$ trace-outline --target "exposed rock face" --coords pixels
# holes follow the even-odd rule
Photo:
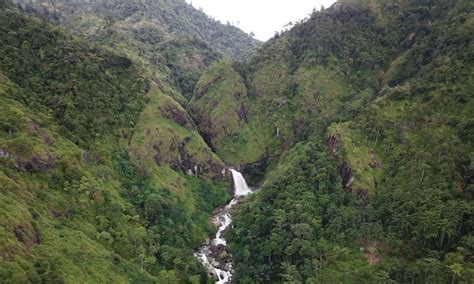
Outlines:
[[[182,127],[190,128],[194,127],[191,120],[185,111],[177,105],[165,105],[160,109],[160,113],[166,118],[167,118],[175,122]]]
[[[240,120],[242,121],[243,120],[246,122],[248,122],[248,111],[244,104],[241,104],[241,105],[237,112],[239,119]]]
[[[158,168],[164,168],[169,166],[172,170],[190,175],[196,175],[211,180],[224,180],[221,171],[224,165],[201,138],[191,118],[183,107],[171,96],[164,93],[164,89],[155,84],[151,84],[150,93],[147,95],[150,101],[142,113],[139,121],[130,141],[130,149],[129,154],[141,174],[145,176],[149,174]]]
[[[26,125],[26,131],[32,138],[34,142],[33,146],[23,147],[23,151],[17,151],[17,147],[13,146],[9,149],[0,149],[0,159],[5,159],[11,163],[11,166],[20,171],[37,172],[44,172],[56,167],[57,157],[52,152],[52,148],[56,142],[54,138],[50,135],[46,129],[42,128],[38,123],[31,122]],[[39,142],[37,138],[41,138]]]
[[[63,211],[56,209],[52,209],[54,208],[50,209],[49,208],[49,212],[52,218],[53,217],[54,219],[58,219],[62,217],[63,217],[67,219],[69,218],[69,212],[67,211]]]
[[[407,48],[411,47],[414,42],[414,41],[416,38],[416,34],[417,33],[413,32],[409,34],[403,42],[403,46],[406,48]]]
[[[201,141],[203,148],[196,148],[197,138],[195,135],[182,137],[174,129],[165,127],[158,129],[145,129],[143,136],[147,142],[143,144],[133,143],[133,148],[130,154],[137,158],[137,163],[140,163],[139,168],[146,172],[152,164],[147,165],[146,159],[152,161],[155,166],[159,166],[169,165],[173,170],[185,173],[189,175],[199,175],[203,177],[218,181],[226,179],[222,176],[221,172],[224,165],[215,157],[210,149]],[[168,137],[168,139],[163,138]]]
[[[156,153],[153,158],[154,158],[154,160],[159,167],[161,164],[162,158],[160,153],[160,149],[158,145],[153,145],[153,149],[157,152]]]
[[[186,145],[191,141],[191,137],[187,137],[179,144],[178,145],[178,151],[179,153],[178,160],[175,160],[171,165],[171,167],[175,170],[180,170],[184,172],[187,172],[188,170],[193,168],[197,161],[194,160],[192,155],[186,151]]]
[[[375,152],[372,151],[370,154],[371,162],[371,166],[374,168],[381,168],[381,164],[376,155]]]
[[[56,165],[56,157],[48,152],[32,153],[29,159],[21,157],[18,155],[9,152],[3,149],[0,149],[0,158],[7,159],[12,161],[13,165],[16,169],[20,171],[37,172],[44,172],[50,169],[53,169]]]
[[[252,184],[256,184],[257,185],[263,181],[264,180],[268,165],[268,154],[265,154],[260,157],[260,159],[255,163],[241,165],[240,169],[246,177]]]
[[[196,109],[191,106],[189,110],[190,113],[197,127],[200,134],[201,135],[208,146],[215,151],[216,150],[215,141],[216,134],[213,131],[214,128],[212,120],[209,116],[200,113],[200,111]]]
[[[368,201],[369,191],[377,188],[376,172],[383,167],[374,150],[367,147],[358,145],[351,140],[350,134],[343,134],[348,136],[344,141],[340,133],[333,133],[326,141],[327,149],[337,162],[338,171],[341,178],[342,185],[345,190],[351,192],[358,197],[359,201],[364,202]],[[358,152],[357,156],[351,155],[353,151]]]
[[[55,145],[54,144],[55,142],[53,138],[43,129],[37,124],[36,123],[32,123],[28,125],[28,131],[30,134],[37,135],[42,138],[43,142],[49,146]]]
[[[34,171],[38,171],[43,172],[56,166],[56,158],[50,154],[48,152],[47,154],[43,156],[44,155],[33,156],[30,162],[26,162],[24,165],[25,169],[31,168]]]
[[[81,160],[84,162],[89,162],[89,155],[87,151],[83,150],[81,150]]]
[[[345,189],[351,189],[353,184],[355,180],[355,178],[353,175],[353,170],[348,166],[346,162],[342,162],[342,164],[339,164],[338,169],[339,167],[339,173],[341,177],[342,181],[342,184]]]
[[[330,151],[333,156],[335,156],[338,152],[339,150],[341,137],[340,134],[333,134],[335,135],[331,135],[326,141],[326,144]]]
[[[13,228],[13,232],[17,240],[25,244],[28,249],[30,249],[33,245],[38,244],[40,243],[40,239],[36,231],[33,226],[29,223],[25,223],[27,224],[19,224],[14,226]]]
[[[343,188],[349,191],[353,191],[352,186],[355,180],[354,173],[353,175],[353,170],[349,167],[347,163],[339,157],[339,153],[341,145],[341,134],[334,134],[329,137],[326,141],[326,145],[330,153],[337,161],[339,174],[341,178]]]

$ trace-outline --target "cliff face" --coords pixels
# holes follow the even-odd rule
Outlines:
[[[472,197],[465,182],[465,170],[471,163],[472,141],[468,142],[464,136],[472,118],[472,97],[468,94],[473,82],[472,42],[469,30],[473,28],[472,2],[466,1],[450,1],[441,3],[401,1],[341,1],[330,8],[316,13],[312,17],[266,43],[239,73],[245,79],[249,100],[248,119],[262,122],[260,133],[271,133],[261,149],[268,149],[270,160],[269,178],[261,193],[239,212],[231,238],[236,258],[238,280],[244,282],[250,279],[265,281],[304,281],[315,279],[325,282],[344,281],[345,265],[349,263],[355,267],[349,278],[356,282],[366,268],[388,274],[388,278],[402,283],[414,279],[445,279],[438,272],[425,276],[422,270],[410,270],[415,264],[407,259],[429,259],[440,265],[447,265],[453,255],[459,256],[460,265],[471,267],[468,254],[461,252],[467,247],[472,227],[465,217],[470,215]],[[360,264],[348,259],[335,263],[331,256],[323,256],[337,246],[349,249],[345,257],[367,259]],[[401,271],[409,271],[404,275],[383,264],[392,261],[408,261]],[[328,211],[313,211],[311,206],[324,209],[326,197],[336,206]],[[471,274],[467,272],[455,279],[468,279]],[[237,129],[236,137],[246,137],[246,133]],[[430,254],[434,250],[441,254],[432,259]],[[332,161],[327,165],[323,162],[329,154]],[[350,210],[351,221],[343,219]],[[450,229],[452,234],[448,241],[446,233]],[[329,183],[333,191],[326,191]],[[207,95],[199,93],[201,100]],[[449,276],[450,270],[442,270]]]
[[[222,61],[214,64],[209,68],[201,78],[197,85],[194,96],[188,106],[189,112],[201,134],[216,153],[220,157],[229,165],[240,166],[246,163],[257,161],[261,156],[265,154],[266,148],[267,133],[259,131],[265,129],[261,126],[265,123],[258,120],[254,113],[249,112],[254,102],[248,94],[244,79],[239,75],[230,62],[226,61]]]
[[[153,173],[156,170],[161,171],[163,167],[168,168],[176,172],[200,177],[216,181],[221,181],[226,180],[226,174],[225,165],[215,153],[208,147],[203,139],[197,131],[192,120],[182,106],[172,99],[172,97],[164,92],[172,92],[171,88],[162,90],[157,86],[153,84],[147,96],[148,100],[147,105],[141,114],[137,124],[134,128],[134,132],[130,142],[130,152],[132,159],[139,169],[145,174]]]
[[[40,20],[30,18],[13,9],[2,9],[0,13],[0,177],[0,232],[0,279],[16,282],[89,282],[153,282],[164,279],[174,282],[197,278],[204,270],[190,252],[204,240],[211,226],[207,221],[213,209],[226,201],[229,184],[223,163],[204,142],[187,112],[178,101],[184,104],[185,98],[161,77],[150,77],[150,68],[111,51],[106,47],[88,42]]]
[[[236,154],[232,159],[236,164],[253,163],[266,153],[276,161],[280,155],[299,141],[305,141],[316,132],[329,137],[336,134],[343,137],[338,151],[342,158],[361,167],[372,163],[371,159],[378,160],[377,147],[392,129],[388,124],[395,123],[400,130],[412,114],[404,106],[410,105],[409,109],[419,109],[420,118],[431,120],[438,116],[435,121],[429,122],[429,131],[441,126],[441,118],[455,112],[465,113],[471,107],[463,103],[457,103],[457,96],[465,96],[460,90],[471,83],[469,77],[471,70],[469,55],[471,48],[466,32],[470,26],[470,12],[461,12],[462,7],[470,7],[463,1],[435,4],[398,1],[390,3],[379,1],[340,1],[324,11],[314,14],[311,18],[296,25],[293,29],[270,40],[246,63],[232,65],[222,62],[211,67],[201,78],[190,104],[190,115],[198,122],[196,126],[222,157],[231,152]],[[443,63],[448,74],[457,73],[456,79],[436,77]],[[447,92],[442,98],[453,100],[448,103],[441,100],[439,92]],[[249,156],[244,150],[250,147],[256,151]],[[462,64],[464,72],[455,68],[456,64]],[[458,95],[452,92],[451,88],[458,89]],[[248,131],[258,124],[257,131]],[[457,60],[448,59],[451,53]],[[381,163],[375,163],[377,168],[382,168]],[[413,129],[414,135],[418,135],[418,129]],[[226,103],[227,98],[233,98],[232,102]],[[393,130],[389,136],[397,136]],[[362,174],[361,179],[369,179]],[[448,28],[449,23],[456,26]],[[460,120],[470,119],[464,116]]]
[[[212,229],[208,221],[211,212],[227,200],[230,181],[226,166],[242,167],[251,178],[269,177],[261,191],[241,206],[228,240],[236,261],[236,282],[344,282],[426,282],[467,281],[473,278],[472,257],[473,106],[471,92],[473,85],[473,1],[341,1],[270,40],[249,57],[259,44],[237,29],[215,23],[183,1],[158,1],[99,1],[85,6],[76,1],[17,1],[25,11],[9,8],[0,10],[0,267],[0,278],[20,282],[206,282],[206,272],[191,254]],[[62,27],[26,16],[24,12],[45,18]],[[225,57],[248,60],[239,63]]]

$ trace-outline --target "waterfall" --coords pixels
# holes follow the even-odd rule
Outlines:
[[[252,192],[249,188],[244,178],[241,173],[233,169],[230,169],[232,173],[234,183],[235,191],[234,195],[237,197],[240,196],[244,196],[249,194]]]
[[[228,250],[226,241],[223,235],[227,229],[231,228],[232,220],[232,208],[240,202],[244,196],[252,193],[241,173],[233,169],[230,169],[233,178],[235,191],[234,198],[227,205],[220,208],[213,216],[212,221],[218,228],[216,235],[200,247],[194,254],[207,270],[215,279],[217,284],[224,284],[231,283],[234,272],[232,256]],[[226,252],[230,257],[224,260],[219,260],[219,255],[222,251]]]

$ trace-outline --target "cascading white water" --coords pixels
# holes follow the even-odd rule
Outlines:
[[[218,246],[218,245],[222,245],[226,246],[227,244],[226,240],[223,237],[222,239],[222,234],[228,227],[231,224],[232,220],[230,214],[226,213],[218,218],[220,225],[216,234],[215,240],[214,238],[212,241],[213,245]]]
[[[212,219],[214,223],[218,226],[218,230],[214,238],[205,243],[195,254],[198,259],[208,271],[212,275],[216,278],[216,284],[224,284],[231,283],[234,271],[232,259],[231,255],[226,261],[218,261],[219,252],[223,251],[227,252],[227,243],[222,235],[225,231],[231,225],[232,221],[231,211],[233,207],[239,203],[242,197],[252,193],[241,173],[233,169],[230,169],[233,177],[235,191],[234,196],[235,198],[230,201],[227,205],[216,212]]]
[[[230,169],[233,177],[235,190],[235,196],[244,196],[249,194],[252,192],[249,188],[244,178],[241,173],[233,169]]]

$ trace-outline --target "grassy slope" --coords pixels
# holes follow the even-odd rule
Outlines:
[[[233,66],[227,62],[216,63],[200,80],[190,107],[196,109],[193,115],[207,114],[212,127],[198,123],[200,133],[210,132],[212,144],[224,162],[235,165],[254,163],[268,153],[276,172],[262,194],[255,197],[237,220],[234,242],[243,242],[235,248],[240,277],[295,281],[311,278],[341,281],[349,270],[354,281],[373,277],[374,282],[398,279],[451,275],[451,269],[427,273],[426,263],[436,263],[450,269],[456,264],[463,268],[457,279],[469,279],[472,267],[464,262],[463,247],[470,244],[466,234],[472,227],[461,216],[469,216],[469,168],[472,163],[472,98],[468,95],[472,85],[472,46],[466,38],[472,28],[472,7],[468,1],[459,1],[447,16],[443,12],[450,9],[436,6],[429,12],[404,1],[388,4],[381,1],[367,1],[362,6],[353,4],[334,7],[267,44],[247,66]],[[198,244],[205,234],[207,214],[226,198],[221,186],[186,176],[181,172],[198,165],[198,169],[212,165],[202,176],[218,179],[222,163],[205,145],[184,110],[176,101],[184,102],[181,96],[162,84],[152,85],[141,116],[135,109],[133,135],[130,126],[120,127],[121,135],[104,135],[98,140],[89,137],[102,133],[101,125],[95,125],[96,132],[71,132],[92,147],[89,156],[94,158],[75,173],[51,171],[64,178],[57,184],[57,176],[48,180],[49,172],[33,175],[20,172],[21,177],[10,177],[11,173],[18,174],[12,159],[6,158],[2,178],[6,188],[23,188],[24,201],[45,196],[62,204],[66,200],[84,212],[67,218],[66,240],[87,236],[83,246],[104,269],[117,281],[125,275],[151,279],[147,273],[136,270],[140,265],[155,276],[196,280],[201,269],[192,259],[189,248]],[[32,104],[41,127],[29,126],[31,118],[12,120],[5,119],[31,113],[23,104],[14,106],[2,123],[5,149],[19,157],[24,167],[30,167],[28,159],[35,157],[33,171],[43,171],[52,156],[64,150],[60,160],[73,165],[84,163],[83,151],[62,136],[66,131],[58,126],[67,122],[62,115],[53,118],[42,109]],[[370,208],[359,217],[359,202],[339,189],[320,196],[324,177],[336,188],[335,164],[320,147],[308,142],[294,149],[278,164],[277,157],[299,141],[321,140],[333,136],[341,136],[335,155],[339,166],[345,161],[355,177],[352,188],[379,194],[375,200],[370,197],[371,205],[391,213],[380,216]],[[28,255],[28,242],[34,242],[35,219],[54,220],[45,208],[32,210],[21,202],[9,206],[5,197],[6,216],[10,216],[3,232],[5,247],[13,245],[13,255]],[[33,247],[33,261],[4,262],[11,267],[1,273],[29,271],[30,277],[46,277],[45,270],[32,270],[32,263],[66,271],[57,277],[68,278],[77,268],[60,257],[57,264],[47,264],[62,246],[54,228],[43,232],[47,241]],[[339,199],[329,225],[317,221],[328,216],[313,210],[317,201],[325,209],[327,196]],[[121,22],[114,42],[121,42],[122,51],[141,42],[131,38]],[[183,67],[194,66],[190,56],[179,48],[167,58]],[[353,242],[362,245],[364,252],[384,257],[382,266],[369,266]],[[127,272],[122,264],[110,266],[105,256],[114,250],[124,264],[133,263]],[[265,242],[274,229],[303,242],[273,239],[271,245]],[[282,217],[293,226],[284,233],[276,225]],[[26,240],[13,234],[15,222],[29,236]],[[247,120],[242,120],[235,111],[243,104],[247,107]],[[447,257],[438,259],[422,249],[425,245]],[[4,61],[10,76],[17,76],[24,70],[10,70],[14,63]],[[62,141],[51,148],[44,132]],[[94,221],[92,213],[102,207],[105,217]],[[59,195],[49,190],[36,197],[36,188],[59,189]],[[297,213],[308,201],[314,201],[307,214]],[[92,26],[80,27],[95,34],[93,26],[102,21],[91,17]],[[266,254],[275,243],[283,256]],[[317,278],[321,261],[328,278]],[[102,273],[93,267],[87,272],[94,277],[101,277]],[[307,242],[315,231],[324,238]],[[238,225],[250,221],[249,230],[239,230]],[[115,217],[109,216],[117,208],[127,208]],[[408,226],[400,228],[401,220],[415,220]],[[393,241],[395,248],[383,246],[385,240]],[[404,271],[405,267],[415,267],[401,276],[396,269]],[[131,142],[130,161],[126,153],[129,138]],[[32,90],[19,88],[22,98]],[[295,258],[299,245],[305,255]],[[47,98],[34,102],[40,105],[49,103]],[[382,168],[373,168],[375,156]],[[158,79],[170,71],[163,67]],[[0,76],[6,89],[8,77]],[[42,140],[29,139],[33,134],[40,136]],[[74,248],[65,254],[74,255],[78,249]],[[415,207],[405,204],[406,200],[414,201]],[[254,260],[251,270],[245,262]],[[119,229],[112,224],[127,223]],[[130,56],[138,60],[136,49]],[[442,212],[454,212],[455,216],[447,216]],[[418,27],[412,39],[412,26]],[[28,52],[29,44],[19,42],[24,47]],[[126,192],[125,199],[116,192]],[[16,127],[12,141],[10,131]],[[118,121],[130,122],[125,116]],[[453,233],[458,225],[461,233]],[[413,208],[406,212],[398,208]],[[172,270],[181,272],[177,277]]]
[[[339,68],[334,63],[328,66],[305,64],[294,67],[295,60],[289,49],[288,36],[265,47],[244,69],[245,80],[229,62],[220,62],[209,68],[201,78],[196,88],[194,96],[189,105],[190,113],[197,122],[197,126],[223,160],[236,166],[257,163],[265,156],[274,164],[281,153],[292,147],[311,120],[328,120],[341,110],[343,97],[347,92],[348,87]],[[245,118],[239,117],[242,104],[245,110]]]
[[[113,252],[95,236],[99,229],[95,226],[94,213],[98,216],[104,214],[103,210],[112,206],[125,206],[126,202],[117,193],[121,186],[115,181],[117,177],[99,166],[87,165],[81,158],[81,149],[60,135],[50,129],[58,129],[57,125],[46,122],[20,103],[7,97],[18,94],[20,89],[8,81],[1,84],[2,114],[6,114],[1,122],[5,123],[5,118],[16,122],[12,134],[2,132],[1,149],[11,155],[1,159],[2,174],[1,178],[2,228],[1,247],[2,279],[14,282],[62,279],[66,281],[109,281],[126,282],[128,277],[122,269],[110,262]],[[76,188],[78,192],[68,192],[62,183],[65,175],[80,175],[82,180],[92,181],[94,187]],[[140,224],[132,224],[127,219],[127,214],[119,214],[124,229],[135,230],[140,228]],[[29,171],[17,170],[15,164],[21,166],[29,163],[38,168]],[[48,163],[53,157],[56,169],[40,169],[41,163]],[[141,273],[133,263],[129,263],[131,270],[145,278],[152,279],[145,273]],[[100,172],[106,177],[99,181]],[[125,259],[119,257],[118,261],[127,263]]]
[[[0,151],[0,201],[1,205],[0,242],[0,279],[9,282],[118,282],[158,282],[158,279],[174,282],[199,278],[205,271],[192,255],[192,249],[201,243],[211,228],[208,218],[213,209],[226,201],[225,184],[210,181],[221,180],[222,163],[207,147],[180,105],[173,98],[179,99],[181,95],[163,83],[158,91],[152,82],[149,99],[145,94],[144,80],[129,60],[75,38],[38,20],[32,20],[16,12],[3,9],[0,13],[2,38],[0,66]],[[160,129],[182,141],[187,137],[192,137],[183,152],[193,164],[199,165],[199,175],[205,179],[187,176],[180,164],[173,167],[179,159],[177,151],[162,150],[163,158],[160,168],[154,164],[153,154],[148,155],[145,139],[139,138],[145,128]],[[166,135],[153,140],[161,147],[160,141],[169,142]],[[149,166],[150,173],[142,172],[142,166]]]
[[[137,125],[134,130],[134,134],[131,143],[131,149],[133,157],[140,169],[147,170],[153,168],[153,165],[162,166],[170,166],[179,171],[187,172],[190,170],[196,175],[195,167],[199,168],[197,174],[218,180],[222,179],[223,164],[217,156],[209,149],[195,129],[194,124],[184,109],[168,95],[163,93],[153,82],[152,86],[147,96],[147,105],[141,115]],[[168,93],[172,90],[168,88]]]
[[[339,4],[296,26],[293,30],[267,43],[253,60],[247,72],[260,105],[271,111],[259,119],[286,125],[282,131],[284,137],[289,135],[304,141],[305,147],[317,153],[322,150],[308,145],[312,141],[328,143],[328,152],[334,156],[340,174],[350,172],[354,180],[348,189],[357,194],[359,204],[344,203],[349,207],[324,211],[327,194],[319,192],[320,174],[327,173],[324,166],[306,162],[306,156],[295,150],[290,151],[286,160],[282,159],[261,193],[254,197],[236,219],[236,228],[230,237],[236,257],[238,280],[258,279],[265,281],[304,281],[312,278],[318,281],[431,281],[470,281],[473,271],[470,255],[472,232],[472,192],[472,144],[471,135],[473,104],[471,93],[473,73],[471,33],[473,25],[472,2],[462,1],[437,3],[430,8],[428,3],[369,1],[340,1],[346,4]],[[306,206],[303,196],[317,194],[314,204],[319,204],[322,211],[300,215],[294,213]],[[299,181],[298,176],[312,170],[314,182]],[[352,198],[333,195],[331,201],[335,206]],[[307,239],[308,234],[294,231],[308,225],[314,237]],[[375,256],[383,260],[379,266],[367,265]],[[311,222],[329,217],[331,221]],[[451,270],[462,266],[462,272]],[[428,263],[439,268],[427,268]],[[352,210],[348,219],[346,210]],[[280,102],[281,110],[274,106]]]
[[[223,56],[235,59],[247,58],[258,47],[260,43],[236,27],[222,24],[210,18],[202,12],[194,8],[183,0],[175,1],[163,0],[143,2],[135,1],[130,2],[117,1],[113,3],[101,2],[86,4],[80,1],[54,1],[50,3],[35,3],[20,0],[13,2],[20,3],[25,10],[32,14],[41,16],[61,25],[78,34],[102,45],[107,46],[143,65],[159,70],[165,74],[157,74],[159,79],[167,78],[189,99],[200,75],[212,61]]]
[[[208,138],[209,143],[220,157],[228,164],[238,166],[242,164],[258,160],[265,152],[267,133],[262,131],[264,122],[258,121],[258,117],[252,110],[253,101],[248,96],[244,81],[234,69],[231,63],[227,61],[221,61],[212,65],[201,78],[196,88],[196,95],[189,103],[188,108],[203,136]]]

